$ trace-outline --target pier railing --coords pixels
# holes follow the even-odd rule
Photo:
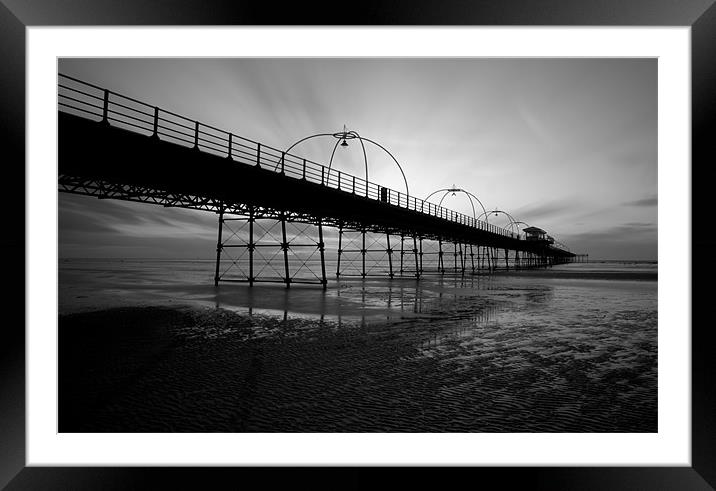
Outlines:
[[[58,110],[104,123],[218,156],[228,157],[239,164],[254,166],[293,178],[307,181],[402,208],[507,237],[519,238],[518,234],[469,216],[346,173],[261,143],[186,117],[63,74],[59,74],[58,87]]]

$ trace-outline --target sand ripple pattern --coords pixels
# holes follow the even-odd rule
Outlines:
[[[123,308],[60,317],[60,431],[120,432],[657,432],[657,319],[655,290],[633,294],[605,289],[600,303],[579,301],[586,293],[577,286],[558,288],[535,284],[531,286],[509,286],[424,299],[425,308],[420,315],[374,322],[343,320],[339,322],[264,315],[249,316],[221,309]],[[381,291],[368,292],[379,300]]]

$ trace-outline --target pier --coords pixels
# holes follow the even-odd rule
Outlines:
[[[329,275],[365,277],[375,275],[420,277],[426,274],[490,274],[499,269],[533,268],[586,260],[546,234],[503,228],[417,197],[338,170],[89,83],[60,74],[58,89],[58,190],[62,192],[206,211],[217,214],[217,231],[215,285],[222,281],[269,282],[318,284],[326,288]],[[263,274],[272,258],[261,253],[266,248],[276,251],[283,266]],[[324,237],[328,228],[337,234],[338,246],[332,258]],[[222,261],[227,261],[241,272],[230,276],[222,272]],[[372,268],[376,251],[383,267]],[[241,262],[230,254],[241,250]],[[301,233],[287,232],[287,224]],[[309,264],[307,257],[318,258]]]

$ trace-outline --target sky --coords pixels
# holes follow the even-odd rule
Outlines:
[[[312,134],[342,131],[343,126],[383,145],[400,163],[408,180],[409,194],[423,199],[438,189],[455,186],[476,195],[487,210],[503,210],[517,220],[543,229],[577,253],[589,254],[590,259],[657,260],[657,60],[649,59],[304,58],[194,59],[59,59],[60,72],[280,149]],[[216,214],[58,193],[59,257],[120,257],[211,258],[215,250],[217,221]],[[378,147],[367,146],[369,180],[403,192],[406,188],[396,163]],[[294,147],[291,153],[327,164],[335,141],[331,137],[311,139]],[[352,144],[336,153],[333,167],[363,178],[365,173],[361,146]],[[472,209],[465,193],[446,196],[442,205],[472,216]],[[507,226],[506,214],[490,215],[490,223]],[[439,202],[441,192],[430,201]]]

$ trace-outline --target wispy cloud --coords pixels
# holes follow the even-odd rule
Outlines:
[[[624,203],[624,205],[629,206],[644,206],[642,207],[657,206],[658,204],[658,196],[654,195],[639,200],[631,201]]]
[[[632,242],[650,239],[656,240],[656,235],[658,230],[656,224],[646,223],[627,223],[599,230],[596,230],[578,234],[563,234],[563,238],[567,241],[585,243],[598,243]]]
[[[535,203],[515,209],[513,214],[517,218],[529,223],[541,219],[550,219],[570,213],[577,207],[578,208],[580,204],[579,200],[573,199],[561,199],[557,200],[546,201],[542,203]]]

